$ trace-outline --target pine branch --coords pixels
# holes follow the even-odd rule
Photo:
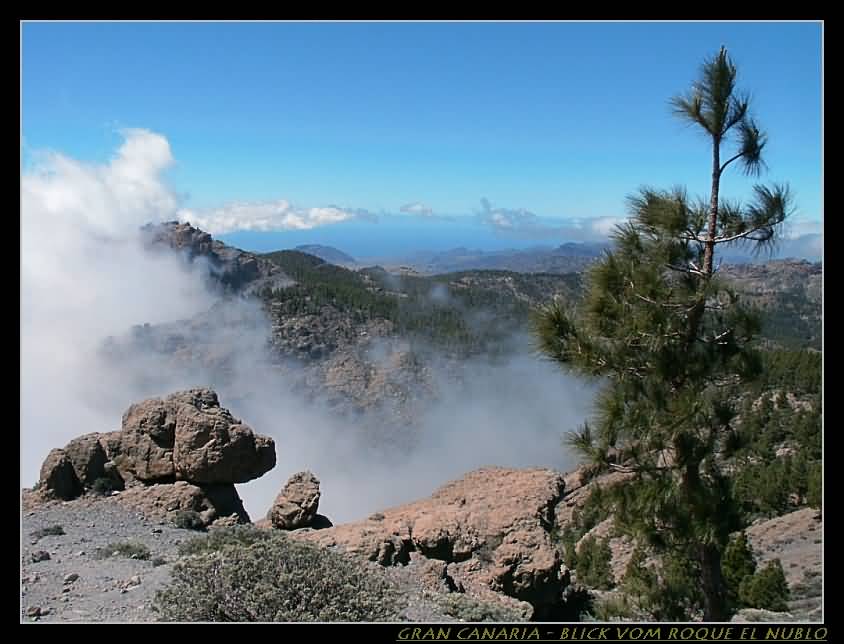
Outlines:
[[[723,173],[726,168],[729,164],[745,155],[744,151],[738,153],[729,159],[720,166],[719,175]]]

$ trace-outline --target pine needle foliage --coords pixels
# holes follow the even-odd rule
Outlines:
[[[761,330],[760,319],[719,276],[714,261],[716,248],[742,242],[763,250],[774,244],[780,226],[791,212],[791,196],[788,186],[754,187],[755,200],[748,205],[719,199],[721,175],[733,161],[741,160],[747,173],[756,174],[764,168],[762,152],[768,139],[750,116],[750,99],[735,89],[736,69],[724,48],[706,62],[690,93],[672,100],[675,113],[703,130],[712,143],[712,181],[709,201],[691,199],[683,186],[664,190],[646,187],[628,199],[629,219],[612,234],[613,248],[587,273],[585,297],[575,309],[554,301],[534,317],[534,332],[540,351],[569,370],[604,382],[594,416],[569,436],[569,442],[593,463],[631,473],[631,480],[613,489],[616,525],[650,549],[699,572],[688,579],[698,587],[686,596],[699,599],[701,606],[687,605],[689,615],[701,611],[706,621],[721,621],[729,617],[726,587],[721,575],[721,559],[731,533],[743,527],[729,474],[721,466],[735,444],[733,387],[759,377],[762,363],[754,341]],[[721,147],[732,140],[738,151],[722,164]]]

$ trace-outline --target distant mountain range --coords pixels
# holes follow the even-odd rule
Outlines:
[[[490,251],[460,247],[444,251],[421,251],[408,255],[373,257],[356,259],[335,247],[319,245],[299,245],[296,250],[316,256],[327,262],[348,268],[359,268],[376,265],[384,267],[388,271],[433,275],[476,270],[498,270],[522,273],[545,273],[564,274],[583,271],[606,250],[610,248],[609,242],[569,242],[556,247],[538,246],[522,249],[513,249]],[[784,240],[777,249],[776,258],[821,258],[822,240],[820,235],[807,235],[795,240]],[[753,256],[739,248],[726,250],[720,257],[725,265],[761,264],[771,260],[768,256]]]
[[[355,266],[359,263],[354,258],[334,247],[317,244],[299,245],[295,250],[317,257],[327,262],[340,266]]]

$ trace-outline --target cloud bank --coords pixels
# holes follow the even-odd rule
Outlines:
[[[437,486],[480,465],[533,465],[566,468],[574,464],[560,444],[561,434],[582,420],[591,399],[587,385],[561,376],[555,367],[527,356],[494,366],[479,361],[461,365],[461,382],[453,380],[453,365],[431,361],[430,374],[442,395],[419,412],[410,448],[402,447],[401,427],[383,424],[373,446],[371,417],[338,417],[324,399],[308,400],[293,388],[301,376],[295,364],[277,365],[266,348],[270,323],[259,306],[249,300],[224,304],[205,288],[204,268],[169,253],[150,253],[142,244],[138,228],[148,222],[173,220],[179,212],[177,196],[162,177],[174,161],[166,138],[145,130],[126,130],[123,143],[108,164],[86,164],[56,153],[47,155],[22,177],[21,296],[21,484],[28,487],[36,483],[41,463],[49,451],[84,433],[117,430],[124,410],[133,402],[190,387],[211,386],[219,392],[221,403],[259,432],[276,439],[279,465],[267,475],[238,489],[252,518],[261,518],[289,475],[310,468],[324,481],[321,510],[335,521],[358,519],[386,506],[429,495]],[[163,325],[167,332],[203,343],[204,350],[180,365],[184,353],[136,347],[114,360],[104,348],[108,339],[131,337],[134,324]]]
[[[187,222],[212,234],[217,235],[240,231],[266,232],[292,230],[306,230],[355,219],[372,220],[376,217],[367,211],[360,209],[345,209],[335,206],[304,208],[295,207],[286,200],[282,199],[278,201],[250,203],[233,203],[218,208],[202,210],[181,209],[178,214],[179,221]]]
[[[83,432],[116,430],[126,399],[111,388],[95,357],[102,340],[140,322],[156,323],[189,316],[211,305],[212,300],[197,275],[174,256],[151,256],[143,249],[137,230],[146,222],[173,219],[178,204],[161,175],[173,162],[166,138],[145,130],[126,130],[125,140],[110,163],[85,164],[56,153],[45,154],[21,179],[21,413],[22,474],[31,485],[46,452]]]
[[[475,215],[477,222],[504,234],[525,239],[545,239],[552,238],[567,241],[605,241],[611,233],[616,225],[623,223],[626,219],[618,217],[606,217],[558,219],[543,218],[523,208],[517,209],[494,207],[487,198],[481,198],[481,211]]]

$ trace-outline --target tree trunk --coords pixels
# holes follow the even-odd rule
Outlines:
[[[713,140],[713,155],[712,178],[710,202],[710,209],[707,234],[705,244],[704,263],[703,270],[707,279],[712,273],[713,269],[714,251],[718,212],[718,205],[720,181],[720,138],[716,137]]]
[[[700,568],[701,582],[701,588],[703,595],[704,621],[711,622],[728,621],[729,617],[727,603],[726,590],[721,573],[721,551],[716,544],[698,543],[696,547],[696,554]],[[681,488],[685,497],[685,502],[697,510],[700,506],[696,507],[702,482],[700,476],[700,460],[687,454],[687,460],[681,475]]]
[[[720,167],[720,138],[716,137],[713,140],[713,152],[712,175],[709,218],[704,245],[704,257],[702,270],[704,274],[700,299],[689,313],[686,343],[689,348],[693,345],[697,337],[698,329],[704,313],[705,301],[703,293],[706,283],[713,272],[715,240],[717,229],[718,207],[721,168]]]
[[[717,622],[728,621],[729,617],[723,580],[721,574],[721,552],[715,545],[700,545],[698,554],[701,573],[701,581],[703,594],[704,614],[704,622]]]

